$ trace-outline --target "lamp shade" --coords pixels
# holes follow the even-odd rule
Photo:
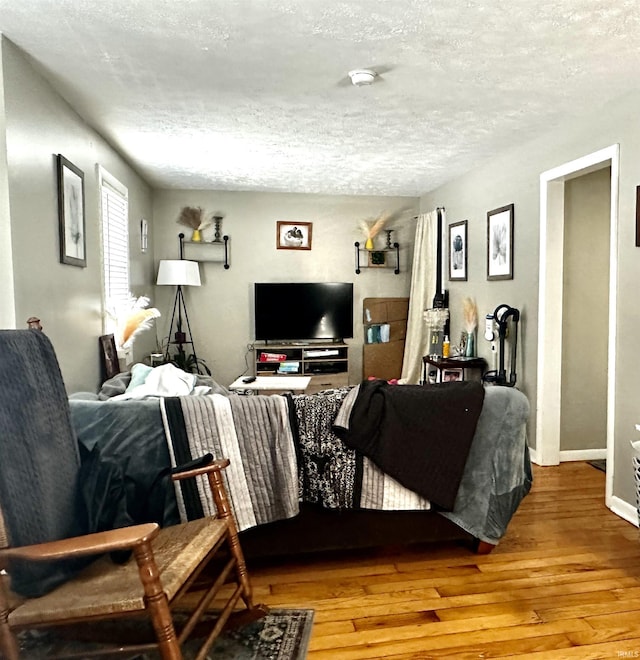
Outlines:
[[[200,286],[201,284],[198,262],[187,260],[160,260],[156,285]]]

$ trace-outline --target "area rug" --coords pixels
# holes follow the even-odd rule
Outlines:
[[[314,611],[306,609],[297,610],[285,609],[271,609],[265,617],[234,630],[227,631],[217,639],[207,657],[213,660],[302,660],[306,659],[313,622]],[[19,635],[21,656],[35,660],[40,660],[50,655],[53,650],[60,653],[80,653],[85,651],[107,650],[109,646],[92,643],[62,641],[49,632],[27,631]],[[197,639],[183,647],[183,653],[185,660],[194,658],[198,648]],[[132,660],[155,660],[160,655],[151,653],[120,656]]]

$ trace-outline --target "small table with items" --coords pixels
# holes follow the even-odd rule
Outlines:
[[[246,377],[240,377],[231,384],[228,389],[243,394],[272,394],[288,392],[293,393],[304,393],[311,380],[311,376],[259,376],[248,382]]]
[[[445,358],[427,355],[423,357],[423,369],[422,380],[423,384],[432,384],[441,382],[475,380],[482,380],[482,376],[486,368],[487,364],[484,358],[458,356]]]

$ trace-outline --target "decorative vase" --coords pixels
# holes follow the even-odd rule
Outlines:
[[[467,332],[467,340],[465,352],[465,357],[475,357],[475,332]]]
[[[192,234],[191,241],[194,242],[201,242],[201,234],[199,229],[194,229]]]
[[[365,243],[365,249],[369,250],[373,250],[374,248],[374,244],[372,238],[368,237]]]

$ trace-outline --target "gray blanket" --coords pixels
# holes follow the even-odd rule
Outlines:
[[[504,534],[508,524],[523,498],[529,493],[532,483],[532,474],[526,434],[526,424],[529,414],[529,401],[523,393],[513,388],[489,386],[485,392],[485,399],[465,468],[453,511],[442,514],[479,539],[495,545]]]
[[[0,335],[0,503],[10,543],[19,546],[57,540],[86,533],[85,514],[78,496],[77,483],[80,466],[80,456],[71,425],[64,384],[53,348],[48,338],[38,330],[1,330]],[[40,596],[67,579],[79,567],[73,562],[30,562],[14,561],[10,571],[13,590],[25,596]]]

